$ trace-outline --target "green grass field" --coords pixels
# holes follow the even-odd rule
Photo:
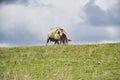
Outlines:
[[[4,48],[0,48],[0,80],[120,80],[120,43],[112,43],[110,44],[102,44],[82,45],[59,45],[43,46],[23,47]]]

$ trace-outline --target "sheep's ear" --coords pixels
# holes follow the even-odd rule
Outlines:
[[[65,34],[67,34],[67,32],[63,29],[60,30]]]
[[[68,33],[65,31],[62,32],[66,35]]]
[[[67,33],[64,29],[64,34],[68,34]]]

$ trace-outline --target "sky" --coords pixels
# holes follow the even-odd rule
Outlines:
[[[120,42],[120,0],[0,0],[0,47],[17,46],[39,45],[45,45],[46,39],[47,34],[50,28],[56,27],[60,27],[66,30],[67,32],[67,37],[72,40],[69,44],[98,43],[102,43],[107,42],[105,43],[114,42]]]

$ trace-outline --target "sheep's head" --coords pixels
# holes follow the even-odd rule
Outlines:
[[[61,37],[64,33],[66,36],[67,33],[64,29],[58,28],[56,31],[57,34],[60,34]]]

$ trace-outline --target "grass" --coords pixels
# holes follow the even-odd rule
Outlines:
[[[68,46],[62,45],[43,46],[23,47],[3,48],[0,48],[0,80],[120,80],[120,43],[112,43],[110,44],[104,44],[84,45],[66,45]]]

